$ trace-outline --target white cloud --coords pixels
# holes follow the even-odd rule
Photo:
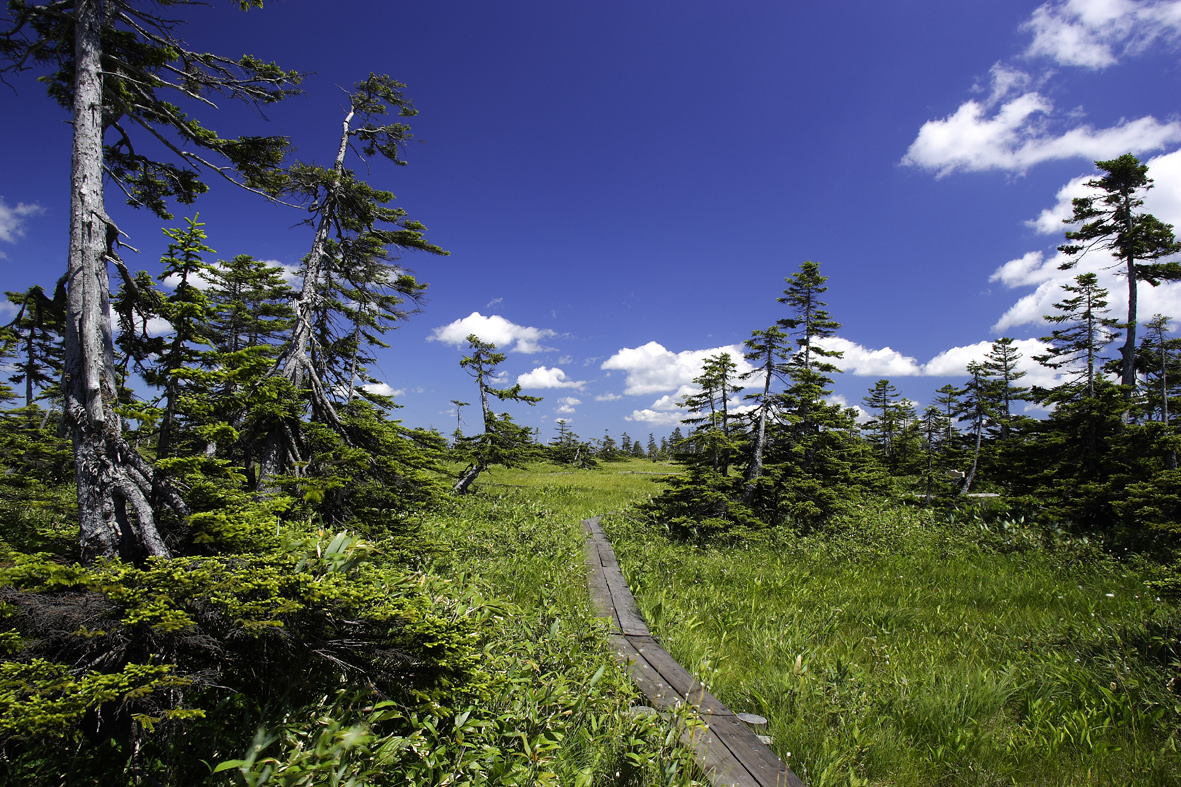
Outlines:
[[[913,376],[922,374],[922,369],[914,357],[906,356],[891,348],[871,349],[841,337],[828,337],[817,343],[825,349],[842,352],[843,357],[834,361],[835,365],[845,373],[854,375],[884,377]]]
[[[601,364],[602,370],[621,370],[627,374],[624,394],[637,395],[676,390],[681,386],[690,384],[694,378],[700,376],[704,359],[726,352],[737,365],[737,375],[752,369],[744,359],[741,346],[733,345],[709,349],[685,351],[673,353],[654,340],[640,347],[621,349]]]
[[[843,408],[852,408],[855,412],[855,420],[859,423],[864,423],[868,421],[870,417],[868,412],[858,404],[850,405],[844,395],[838,394],[833,394],[825,400],[830,404],[838,405]]]
[[[995,110],[983,103],[970,99],[945,119],[925,121],[901,163],[936,172],[939,178],[957,171],[979,171],[998,170],[1022,172],[1039,163],[1077,157],[1091,160],[1112,158],[1129,151],[1138,153],[1154,150],[1181,141],[1181,122],[1162,123],[1149,115],[1099,130],[1085,124],[1054,135],[1050,130],[1048,121],[1053,119],[1053,103],[1034,91],[1012,98]]]
[[[544,350],[540,343],[544,338],[555,336],[555,331],[517,325],[498,315],[484,316],[475,311],[471,315],[435,329],[429,337],[427,341],[439,341],[450,344],[461,345],[465,343],[468,335],[473,334],[483,341],[492,343],[502,351],[513,350],[527,355]]]
[[[991,341],[982,341],[971,345],[951,348],[940,353],[923,366],[926,376],[961,376],[965,374],[968,363],[973,362],[982,362],[990,350],[992,345]]]
[[[671,412],[657,411],[650,409],[639,409],[633,411],[630,415],[625,416],[625,420],[629,421],[646,423],[655,426],[680,426],[682,417],[686,417],[684,412]]]
[[[1073,198],[1086,196],[1091,190],[1084,184],[1094,176],[1088,175],[1082,175],[1071,180],[1057,191],[1055,205],[1043,210],[1036,218],[1025,223],[1040,234],[1058,236],[1064,239],[1064,233],[1067,228],[1065,223],[1073,214]]]
[[[1163,221],[1181,228],[1181,149],[1145,161],[1149,169],[1149,175],[1154,181],[1153,188],[1146,193],[1144,209]]]
[[[967,373],[967,365],[971,362],[982,363],[992,348],[992,341],[982,341],[970,345],[951,348],[940,353],[924,366],[924,375],[932,376],[965,377]],[[1048,346],[1037,338],[1014,339],[1013,346],[1019,356],[1016,368],[1017,372],[1026,374],[1017,384],[1025,386],[1031,385],[1052,386],[1057,384],[1058,374],[1036,362],[1033,357],[1046,352]]]
[[[1003,283],[1009,289],[1028,287],[1035,288],[1011,305],[993,326],[993,331],[1002,333],[1016,326],[1042,323],[1044,315],[1055,314],[1054,304],[1064,297],[1062,286],[1073,281],[1080,272],[1093,272],[1098,275],[1100,285],[1108,289],[1111,313],[1117,320],[1127,315],[1127,281],[1117,275],[1122,265],[1105,251],[1094,250],[1082,256],[1074,270],[1061,271],[1058,266],[1067,260],[1060,252],[1031,251],[1021,257],[1004,263],[990,276],[990,281]],[[1145,209],[1164,222],[1175,226],[1181,223],[1181,151],[1175,151],[1146,161],[1155,186],[1145,194]],[[1070,228],[1062,221],[1073,214],[1072,202],[1074,198],[1096,193],[1095,189],[1086,188],[1085,182],[1098,175],[1094,173],[1074,178],[1057,191],[1054,205],[1042,211],[1029,225],[1041,234],[1055,238],[1056,243],[1065,242],[1065,231]],[[1156,313],[1181,315],[1181,283],[1164,283],[1157,287],[1140,286],[1138,290],[1138,314],[1142,320]]]
[[[1031,18],[1023,27],[1034,35],[1026,54],[1032,57],[1048,57],[1059,65],[1080,67],[1098,70],[1115,65],[1121,56],[1139,53],[1158,40],[1175,41],[1181,33],[1181,2],[1174,0],[1163,2],[1139,2],[1135,0],[1067,0],[1046,3],[1036,9]]]
[[[386,383],[382,382],[363,385],[364,390],[376,395],[392,397],[399,397],[405,394],[405,389],[395,389]]]
[[[594,400],[600,402],[608,402],[621,400],[624,396],[613,393],[607,393],[594,396]]]
[[[3,197],[0,197],[0,241],[8,243],[16,243],[25,233],[25,223],[27,219],[44,213],[45,209],[38,204],[19,203],[14,207],[7,204]],[[0,251],[0,259],[5,258],[4,254]]]
[[[1051,70],[1037,78],[1008,64],[997,63],[989,70],[989,88],[975,87],[976,92],[988,91],[987,99],[966,101],[949,116],[924,122],[901,163],[934,172],[939,178],[955,172],[997,170],[1022,173],[1041,162],[1078,158],[1091,160],[1112,158],[1126,152],[1144,154],[1181,141],[1181,123],[1159,121],[1151,116],[1120,120],[1115,125],[1099,128],[1075,120],[1081,111],[1057,112],[1052,101],[1040,89],[1055,76]],[[1058,0],[1041,5],[1023,28],[1034,33],[1028,57],[1048,57],[1059,64],[1099,69],[1116,63],[1121,55],[1141,51],[1159,39],[1174,43],[1181,38],[1181,0],[1165,2],[1139,2],[1135,0]]]
[[[517,381],[523,388],[539,388],[543,389],[556,388],[570,388],[581,389],[586,385],[586,381],[576,381],[568,379],[565,372],[559,368],[548,368],[542,365],[527,373],[518,376]]]
[[[563,397],[558,400],[558,407],[555,412],[562,414],[573,414],[576,410],[577,406],[581,405],[582,401],[574,397]]]

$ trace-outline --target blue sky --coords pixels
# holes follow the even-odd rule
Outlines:
[[[375,70],[402,81],[419,110],[405,168],[351,161],[375,186],[387,189],[451,256],[407,255],[402,261],[430,286],[425,308],[392,334],[377,374],[396,392],[405,423],[451,431],[456,421],[451,400],[475,401],[474,384],[459,366],[465,335],[475,332],[509,353],[502,371],[544,402],[509,407],[515,418],[552,436],[559,417],[583,437],[667,435],[682,413],[675,406],[707,356],[736,345],[786,314],[775,299],[803,260],[816,260],[829,280],[827,299],[846,353],[835,394],[855,405],[880,376],[922,405],[941,384],[962,384],[964,366],[999,336],[1013,336],[1029,357],[1066,279],[1055,261],[1070,203],[1096,161],[1131,151],[1146,161],[1156,182],[1147,207],[1164,221],[1181,226],[1181,3],[1122,0],[963,3],[923,0],[869,3],[541,2],[324,3],[311,0],[272,0],[263,11],[241,14],[225,3],[180,10],[190,44],[226,55],[251,54],[306,72],[305,93],[265,113],[224,106],[206,121],[223,133],[278,133],[292,136],[300,158],[327,165],[335,151],[346,86]],[[28,76],[0,89],[0,270],[5,290],[55,282],[65,265],[70,134],[66,117]],[[244,253],[294,267],[312,242],[299,214],[217,184],[196,206],[219,259]],[[141,252],[131,265],[153,271],[166,242],[158,221],[123,208],[110,188],[111,213]],[[1141,292],[1141,315],[1181,315],[1181,285]],[[1123,286],[1096,256],[1082,268],[1104,271],[1116,317],[1125,306]],[[1031,363],[1028,381],[1049,379]]]

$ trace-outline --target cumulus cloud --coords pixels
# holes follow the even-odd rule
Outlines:
[[[0,241],[7,243],[16,243],[25,233],[27,219],[44,213],[45,209],[38,204],[19,203],[15,206],[9,206],[2,196],[0,199]],[[0,258],[4,258],[4,254],[0,251]]]
[[[572,414],[576,412],[576,407],[582,404],[582,401],[574,397],[563,397],[558,400],[558,405],[556,412],[560,414]]]
[[[1181,122],[1163,123],[1150,116],[1121,122],[1114,126],[1097,129],[1089,125],[1081,125],[1056,134],[1048,129],[1055,110],[1050,100],[1035,92],[1019,95],[994,108],[974,100],[967,101],[948,117],[925,122],[902,160],[904,164],[935,172],[939,178],[958,171],[980,171],[997,170],[1021,172],[1046,161],[1079,158],[1090,160],[1113,158],[1125,152],[1144,153],[1181,141]]]
[[[622,400],[623,396],[619,394],[611,393],[607,393],[594,396],[594,400],[600,402],[609,402]]]
[[[365,390],[376,395],[392,397],[399,397],[405,394],[405,389],[395,389],[386,383],[381,382],[362,385]]]
[[[976,92],[987,92],[986,98],[966,101],[948,116],[924,122],[901,163],[936,173],[941,178],[954,172],[998,170],[1021,173],[1042,162],[1075,158],[1090,160],[1112,158],[1128,151],[1142,155],[1181,141],[1181,123],[1160,121],[1151,116],[1120,120],[1114,125],[1099,128],[1077,121],[1079,111],[1059,112],[1041,88],[1055,76],[1049,71],[1038,78],[1008,64],[998,63],[989,71],[989,87],[976,87]],[[1181,37],[1181,0],[1154,3],[1131,0],[1058,0],[1041,5],[1023,27],[1034,36],[1025,56],[1031,59],[1048,58],[1056,64],[1100,69],[1117,63],[1120,56],[1141,51],[1160,39],[1175,44]]]
[[[871,349],[841,337],[829,337],[817,342],[826,350],[843,352],[843,357],[834,361],[835,365],[847,374],[866,376],[886,377],[913,376],[922,374],[921,366],[914,357],[907,356],[889,347],[878,349]]]
[[[586,381],[576,381],[568,379],[566,373],[559,368],[548,368],[542,365],[527,373],[518,376],[517,383],[524,388],[539,388],[543,389],[558,388],[570,388],[581,389],[586,385]]]
[[[743,357],[741,345],[733,345],[709,349],[685,351],[674,353],[653,340],[640,347],[621,349],[601,364],[600,368],[604,370],[618,370],[626,372],[625,395],[639,395],[677,390],[681,386],[690,384],[694,378],[701,374],[704,359],[726,352],[737,365],[737,373],[741,374],[752,369]]]
[[[685,413],[681,412],[676,412],[658,411],[651,409],[638,409],[633,411],[630,415],[625,416],[625,420],[629,421],[646,423],[655,426],[679,426],[683,417],[685,417]]]
[[[507,351],[511,350],[526,354],[532,354],[546,349],[541,344],[542,339],[556,335],[553,330],[518,325],[498,315],[486,316],[474,311],[471,315],[435,329],[427,340],[463,346],[468,335],[473,334],[483,341],[492,343],[500,350]]]
[[[1026,54],[1032,57],[1047,57],[1060,65],[1099,70],[1117,64],[1120,57],[1141,52],[1157,40],[1175,42],[1181,34],[1181,2],[1174,0],[1162,2],[1141,2],[1133,0],[1059,0],[1040,5],[1023,28],[1034,35]]]
[[[951,348],[942,352],[930,360],[923,368],[926,376],[964,377],[969,363],[982,363],[992,348],[992,341],[982,341],[969,345]],[[1016,371],[1026,375],[1017,383],[1022,386],[1035,385],[1049,387],[1057,384],[1058,374],[1036,362],[1033,358],[1046,352],[1048,346],[1038,338],[1016,339],[1012,344],[1018,355]]]

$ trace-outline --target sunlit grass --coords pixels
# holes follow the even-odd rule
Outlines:
[[[1175,748],[1181,709],[1173,692],[1181,625],[1173,609],[1148,593],[1142,576],[1128,566],[1098,558],[1091,548],[1025,549],[1006,554],[976,548],[973,532],[939,523],[927,512],[882,506],[870,508],[838,538],[780,539],[775,544],[704,550],[676,544],[622,516],[605,521],[642,611],[667,648],[731,707],[767,715],[777,750],[811,784],[1181,784],[1181,761]]]
[[[1181,622],[1170,604],[1156,601],[1138,565],[1107,560],[1093,545],[1052,539],[1017,522],[990,524],[961,515],[956,521],[921,509],[870,502],[836,534],[724,548],[697,548],[670,541],[661,529],[644,526],[629,513],[632,504],[658,492],[669,466],[636,460],[584,471],[539,464],[522,470],[495,469],[480,479],[477,493],[426,519],[422,536],[436,545],[431,570],[521,605],[542,624],[593,628],[582,564],[582,519],[615,511],[603,521],[644,614],[667,648],[732,708],[768,716],[775,749],[812,785],[988,785],[1181,784],[1181,758],[1176,751],[1181,708],[1173,679],[1181,670]]]

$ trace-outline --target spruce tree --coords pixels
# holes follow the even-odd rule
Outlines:
[[[404,209],[388,207],[395,195],[371,187],[345,166],[348,152],[355,144],[366,157],[378,156],[402,166],[401,149],[411,134],[404,122],[380,122],[391,109],[404,119],[417,113],[402,91],[403,85],[384,75],[374,75],[354,85],[332,168],[298,164],[289,169],[288,191],[306,200],[314,233],[311,249],[302,266],[303,285],[294,306],[295,314],[291,332],[271,375],[286,382],[309,403],[312,419],[330,427],[347,443],[353,439],[337,413],[336,400],[348,401],[357,393],[356,380],[368,381],[363,368],[373,360],[368,347],[385,346],[379,337],[407,315],[406,302],[416,303],[426,287],[396,262],[396,250],[419,250],[441,255],[446,252],[423,239],[424,225],[409,219]],[[298,424],[290,419],[275,419],[262,449],[261,484],[293,467],[298,459]]]
[[[23,292],[5,292],[9,302],[17,306],[17,314],[9,325],[14,346],[13,354],[15,371],[8,379],[15,384],[24,384],[25,407],[29,407],[38,399],[55,399],[59,397],[63,350],[62,342],[65,326],[66,296],[65,279],[59,281],[52,298],[47,296],[41,286],[36,285]]]
[[[43,4],[10,2],[11,20],[0,36],[1,73],[40,67],[51,98],[72,111],[73,133],[66,334],[64,349],[64,413],[74,438],[81,549],[84,558],[166,556],[171,553],[159,533],[149,495],[161,489],[153,469],[124,438],[119,413],[107,263],[114,263],[129,287],[133,278],[120,257],[121,232],[106,210],[103,182],[109,177],[132,203],[167,219],[170,199],[186,205],[207,189],[200,174],[212,172],[254,191],[276,194],[283,178],[276,173],[289,144],[283,137],[221,137],[184,112],[168,94],[199,106],[214,107],[210,97],[219,95],[265,105],[292,94],[299,76],[248,56],[235,60],[190,50],[176,37],[176,21],[147,12],[128,0],[66,0]],[[135,143],[142,136],[161,144],[167,159],[155,159],[143,154],[152,145]],[[188,510],[178,494],[163,490],[170,507],[183,516]],[[161,0],[160,7],[190,4],[172,0]],[[262,0],[243,0],[241,7],[260,6]]]
[[[483,423],[483,434],[460,440],[461,454],[468,459],[468,465],[454,484],[452,490],[455,494],[465,494],[479,475],[491,465],[519,466],[529,454],[532,443],[529,430],[514,423],[507,413],[497,415],[491,410],[490,397],[502,401],[518,401],[536,405],[542,398],[522,394],[520,384],[505,388],[494,388],[491,383],[496,378],[496,367],[506,359],[505,354],[496,352],[494,343],[484,342],[473,334],[467,337],[470,353],[460,361],[460,365],[475,379],[479,393]]]
[[[1143,196],[1154,184],[1147,174],[1148,168],[1130,153],[1113,160],[1095,162],[1095,166],[1105,174],[1084,184],[1097,192],[1094,196],[1073,198],[1073,214],[1065,223],[1078,225],[1078,229],[1066,231],[1067,243],[1058,247],[1069,259],[1059,267],[1064,270],[1073,269],[1087,252],[1098,249],[1110,252],[1115,257],[1128,286],[1128,305],[1125,342],[1121,349],[1120,374],[1126,397],[1130,397],[1135,385],[1135,358],[1137,346],[1138,286],[1142,281],[1156,287],[1161,281],[1181,279],[1181,263],[1161,261],[1181,251],[1181,245],[1174,236],[1172,225],[1163,223],[1151,214],[1139,211],[1143,204]]]

